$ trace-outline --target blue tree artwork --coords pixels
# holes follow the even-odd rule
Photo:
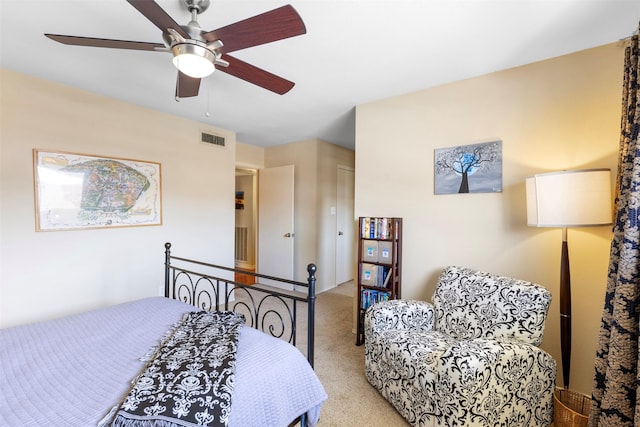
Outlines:
[[[477,193],[502,192],[502,140],[490,142],[458,146],[449,148],[435,149],[434,164],[434,190],[435,194]]]

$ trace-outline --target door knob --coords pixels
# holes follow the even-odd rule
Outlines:
[[[287,233],[282,237],[293,237],[293,233]]]
[[[340,236],[342,236],[344,233],[341,231],[339,231],[338,234]]]

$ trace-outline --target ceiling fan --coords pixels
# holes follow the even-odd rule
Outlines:
[[[176,98],[198,96],[201,79],[213,73],[216,69],[281,95],[286,93],[293,88],[294,83],[229,55],[231,52],[304,34],[307,30],[301,18],[290,4],[226,26],[212,31],[203,31],[197,21],[197,16],[209,7],[211,0],[182,0],[191,14],[191,20],[186,26],[180,26],[153,0],[126,0],[162,31],[163,44],[133,41],[52,34],[45,34],[49,39],[69,45],[167,52],[173,53],[173,62],[178,70],[176,89]]]

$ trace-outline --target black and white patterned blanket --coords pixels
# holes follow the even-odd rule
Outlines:
[[[230,413],[233,390],[239,330],[244,323],[244,317],[240,314],[232,312],[211,312],[201,311],[187,313],[165,341],[160,345],[150,359],[142,373],[135,379],[133,387],[118,408],[112,426],[121,427],[227,426]]]

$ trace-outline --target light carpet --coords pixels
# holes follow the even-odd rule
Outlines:
[[[364,373],[364,346],[355,346],[355,335],[352,331],[353,325],[353,297],[355,293],[355,285],[351,281],[326,292],[316,295],[316,312],[315,357],[314,368],[328,395],[328,399],[322,408],[318,427],[380,426],[389,427],[400,426],[404,427],[408,425],[392,406],[368,382]]]

